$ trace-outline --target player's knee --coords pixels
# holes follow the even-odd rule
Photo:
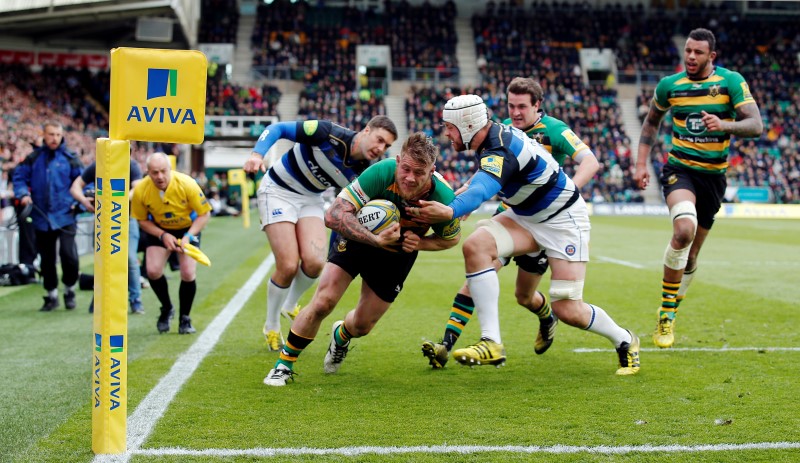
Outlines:
[[[284,286],[290,284],[292,280],[297,273],[300,266],[299,261],[293,259],[292,261],[276,263],[275,275],[272,278],[275,283]]]
[[[479,255],[484,255],[490,252],[490,248],[487,241],[490,241],[485,234],[473,233],[465,241],[462,247],[462,252],[466,260],[467,259]]]
[[[181,281],[194,281],[196,278],[196,270],[184,269],[182,266],[180,270],[180,275]]]
[[[694,239],[697,226],[697,214],[695,205],[690,201],[681,201],[674,205],[670,210],[670,214],[673,225],[673,239],[679,249],[690,245]]]
[[[553,305],[562,300],[581,301],[583,292],[584,280],[552,280],[550,286],[549,294]]]

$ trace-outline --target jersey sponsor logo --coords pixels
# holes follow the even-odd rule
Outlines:
[[[350,191],[362,205],[367,203],[369,200],[369,198],[360,186],[357,180],[352,183],[350,187]]]
[[[576,250],[576,249],[575,245],[571,244],[568,244],[565,248],[565,252],[568,256],[572,256],[575,254]]]
[[[306,164],[310,172],[320,183],[326,187],[334,186],[328,179],[324,174],[319,165],[310,160],[306,160]]]
[[[316,120],[312,120],[310,121],[304,121],[303,124],[303,129],[306,135],[310,136],[314,134],[316,131],[318,127],[318,121]]]
[[[742,89],[744,99],[751,99],[753,98],[750,91],[749,86],[745,81],[740,84]]]
[[[501,177],[502,171],[503,161],[503,157],[491,155],[481,159],[481,169],[498,177]]]
[[[706,128],[705,124],[702,120],[702,113],[692,113],[687,116],[685,123],[687,131],[694,135],[702,134],[706,132]]]
[[[571,130],[567,129],[562,132],[561,134],[572,147],[576,150],[583,143],[579,137]]]
[[[269,129],[265,129],[260,136],[258,140],[259,142],[265,140],[269,133]]]
[[[714,84],[709,87],[709,96],[713,98],[719,95],[720,93],[720,87],[722,87],[718,84]]]

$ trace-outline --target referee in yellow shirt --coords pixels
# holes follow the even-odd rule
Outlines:
[[[201,188],[193,178],[180,172],[172,172],[169,160],[164,153],[156,152],[148,157],[146,162],[147,176],[135,187],[131,207],[131,216],[137,219],[144,236],[146,251],[146,272],[152,288],[161,303],[160,315],[156,327],[161,334],[170,330],[170,320],[174,313],[163,268],[171,252],[179,252],[180,272],[179,307],[180,313],[179,334],[190,334],[196,331],[191,324],[190,313],[196,290],[196,261],[183,253],[183,246],[190,242],[199,247],[201,232],[209,220],[211,208]],[[192,220],[192,213],[196,213],[196,218]]]

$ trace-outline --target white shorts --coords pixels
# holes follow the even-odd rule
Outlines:
[[[313,196],[301,195],[283,188],[275,183],[269,176],[265,175],[260,184],[257,194],[257,198],[262,230],[269,224],[281,222],[289,222],[296,223],[300,218],[309,217],[317,217],[324,220],[324,205],[322,197],[318,195]]]
[[[561,259],[573,262],[589,262],[590,223],[587,209],[583,199],[579,198],[571,207],[561,212],[556,216],[543,223],[534,223],[525,216],[518,215],[509,209],[500,214],[511,219],[530,232],[541,250],[545,251],[548,257]],[[538,255],[537,251],[531,255]]]

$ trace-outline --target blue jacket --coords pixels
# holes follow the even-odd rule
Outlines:
[[[49,149],[46,145],[39,147],[14,169],[13,177],[14,193],[18,199],[29,194],[35,206],[31,215],[33,225],[36,230],[45,231],[52,230],[73,224],[77,222],[71,208],[74,201],[69,191],[71,184],[82,173],[82,166],[77,156],[67,150],[64,139],[60,145],[55,151]]]

